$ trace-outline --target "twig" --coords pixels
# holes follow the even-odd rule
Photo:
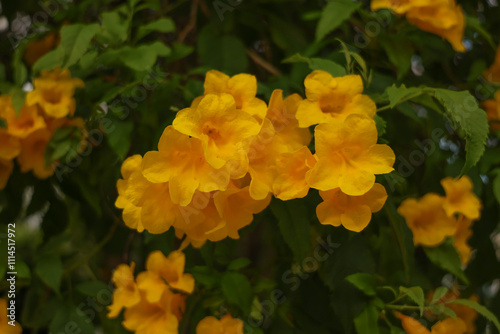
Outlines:
[[[247,50],[248,55],[255,63],[263,68],[273,75],[276,76],[280,76],[281,72],[270,63],[258,55],[255,51],[251,50]]]
[[[188,23],[184,29],[179,33],[178,42],[182,43],[185,39],[190,31],[194,29],[196,26],[197,13],[198,9],[199,1],[201,0],[193,0],[190,11],[190,18]]]

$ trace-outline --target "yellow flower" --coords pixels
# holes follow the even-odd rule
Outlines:
[[[43,70],[40,77],[34,79],[34,90],[28,93],[26,97],[26,103],[29,105],[33,105],[38,104],[49,117],[59,118],[71,115],[75,112],[76,103],[73,97],[74,92],[76,88],[83,88],[84,84],[82,80],[77,78],[72,78],[68,69],[56,69],[49,72]]]
[[[208,316],[201,320],[198,324],[196,328],[196,334],[244,334],[244,326],[243,322],[239,319],[232,318],[231,314],[226,314],[223,318],[219,320],[212,316]]]
[[[45,163],[45,148],[52,136],[52,134],[48,129],[44,128],[31,133],[27,138],[21,140],[21,151],[17,159],[20,166],[21,172],[26,173],[24,172],[32,171],[35,176],[40,179],[45,179],[51,176],[54,172],[54,167],[55,163],[47,166]]]
[[[445,198],[433,193],[428,193],[419,200],[413,199],[408,199],[404,200],[398,209],[398,213],[405,218],[407,224],[413,233],[413,240],[415,245],[436,246],[443,242],[446,237],[453,236],[457,228],[456,218],[447,216],[443,208]]]
[[[191,274],[184,274],[185,256],[181,251],[173,251],[166,258],[161,251],[155,251],[150,254],[147,260],[146,265],[147,271],[140,273],[137,277],[137,284],[140,290],[145,292],[145,296],[148,302],[153,303],[158,302],[162,296],[163,290],[171,288],[187,293],[193,292],[194,288],[194,280]]]
[[[378,10],[384,8],[389,8],[399,15],[404,14],[410,9],[416,6],[424,6],[429,4],[431,2],[428,0],[371,0],[371,10],[373,11]]]
[[[466,51],[465,47],[462,42],[465,28],[465,17],[462,11],[462,7],[456,4],[454,0],[437,0],[426,6],[412,6],[406,14],[408,21],[414,24],[419,28],[423,30],[440,36],[448,40],[456,51],[462,52]]]
[[[255,76],[247,74],[240,74],[230,77],[216,70],[211,70],[206,73],[204,85],[204,95],[211,94],[222,94],[226,93],[232,95],[235,101],[237,110],[242,110],[251,115],[255,116],[260,119],[263,119],[266,113],[266,106],[265,102],[255,97],[257,92],[257,81]],[[198,97],[194,102],[195,106],[200,100]]]
[[[375,183],[373,187],[365,194],[360,196],[349,196],[343,193],[339,188],[327,191],[320,191],[323,202],[318,205],[316,209],[317,216],[321,224],[326,225],[338,226],[343,225],[346,229],[357,232],[361,231],[367,226],[371,219],[372,214],[381,210],[387,198],[387,193],[385,189],[382,185]]]
[[[481,203],[480,199],[473,193],[473,184],[468,176],[464,176],[459,179],[454,179],[450,177],[441,180],[441,184],[445,190],[446,196],[443,207],[447,215],[451,216],[456,213],[460,213],[471,219],[477,219],[480,217]]]
[[[307,182],[306,177],[307,172],[316,164],[316,160],[310,151],[306,146],[304,146],[294,152],[283,153],[277,157],[276,162],[277,171],[278,173],[273,184],[273,192],[276,197],[284,201],[298,198],[302,198],[306,196],[310,188]]]
[[[465,334],[476,334],[476,321],[478,317],[477,311],[467,306],[459,304],[447,304],[447,306],[454,311],[458,318],[464,321],[466,325],[466,330]],[[479,302],[478,296],[474,294],[468,299],[475,302]],[[457,299],[458,295],[450,293],[447,295],[452,295],[453,297],[447,300],[452,300]]]
[[[398,312],[396,315],[401,321],[401,324],[403,328],[406,332],[408,334],[431,334],[431,332],[417,320],[415,318],[408,316],[402,314]]]
[[[7,309],[8,307],[8,303],[7,299],[1,298],[0,299],[0,333],[5,334],[21,334],[22,330],[21,325],[17,322],[15,322],[15,326],[10,325],[9,323],[11,320],[6,316],[10,313]]]
[[[21,138],[25,138],[35,131],[46,127],[45,121],[41,115],[39,115],[39,108],[36,106],[31,106],[25,105],[20,109],[19,114],[17,114],[12,104],[11,97],[4,95],[0,97],[0,118],[4,119],[7,125],[7,132],[13,136]]]
[[[218,190],[225,190],[229,182],[229,172],[222,170],[219,171],[208,164],[204,157],[202,143],[199,139],[191,137],[174,130],[172,126],[168,126],[164,131],[158,143],[158,151],[151,151],[146,153],[143,159],[142,166],[142,173],[150,182],[157,183],[162,183],[169,182],[169,189],[172,202],[185,206],[191,202],[193,195],[196,190],[207,192]]]
[[[498,46],[496,53],[494,62],[488,69],[483,72],[483,77],[484,77],[486,81],[493,83],[500,83],[500,46]],[[498,101],[500,100],[497,96],[496,100]]]
[[[20,140],[8,133],[6,129],[0,127],[0,159],[9,160],[14,158],[20,154],[21,148]]]
[[[491,130],[496,131],[500,131],[500,90],[495,93],[494,99],[487,100],[483,102],[483,105],[482,105],[485,110],[487,114],[488,122],[489,120]],[[498,81],[500,82],[500,68],[499,70],[499,77]],[[500,67],[500,63],[499,66]]]
[[[299,128],[296,116],[297,110],[300,103],[303,99],[297,94],[293,94],[284,99],[283,98],[283,90],[277,89],[273,91],[270,99],[266,118],[272,122],[278,140],[285,146],[286,146],[288,151],[294,151],[308,145],[311,141],[311,134],[308,128]]]
[[[466,328],[465,322],[461,319],[457,318],[458,319],[449,318],[439,321],[433,325],[430,331],[417,320],[415,318],[398,313],[397,315],[401,322],[403,329],[409,334],[465,334]]]
[[[204,97],[196,108],[187,108],[179,111],[173,122],[173,126],[177,131],[201,140],[203,146],[205,157],[209,164],[218,169],[222,168],[228,161],[234,162],[237,166],[230,170],[238,175],[230,175],[235,178],[242,177],[247,172],[248,166],[248,161],[246,155],[249,143],[246,143],[251,137],[257,135],[260,129],[259,123],[251,116],[243,111],[236,109],[235,100],[231,95],[222,93],[221,95],[208,94]]]
[[[7,160],[0,158],[0,190],[4,189],[13,170],[14,165],[12,161],[11,160]]]
[[[472,250],[470,246],[467,243],[468,239],[472,236],[473,232],[471,228],[473,222],[472,220],[462,216],[461,215],[458,219],[457,229],[454,236],[454,242],[453,244],[460,256],[461,261],[464,265],[468,263],[470,259]]]
[[[304,82],[306,91],[307,100],[300,102],[296,115],[300,127],[308,127],[315,124],[328,122],[334,120],[344,120],[348,115],[355,114],[365,115],[371,118],[376,114],[376,105],[368,96],[361,94],[363,90],[363,83],[360,75],[349,75],[342,77],[334,77],[325,71],[317,70],[307,76]]]
[[[139,303],[141,297],[136,283],[134,280],[134,274],[135,263],[132,262],[130,266],[123,264],[119,265],[115,270],[113,274],[112,279],[116,287],[115,291],[113,293],[113,303],[108,308],[109,311],[108,318],[116,318],[120,313],[123,308],[127,308]]]
[[[126,309],[124,316],[124,320],[122,323],[125,328],[138,334],[178,334],[178,326],[185,308],[185,301],[186,297],[182,295],[174,293],[168,289],[164,289],[163,292],[159,291],[160,297],[157,303],[149,303],[142,292],[140,302]]]
[[[377,132],[374,120],[364,115],[350,115],[344,121],[332,122],[318,125],[315,129],[315,140],[317,163],[307,174],[307,179],[310,186],[323,191],[339,188],[344,193],[351,196],[359,196],[364,194],[373,187],[375,180],[375,174],[382,174],[391,172],[395,159],[394,153],[389,146],[377,144]]]

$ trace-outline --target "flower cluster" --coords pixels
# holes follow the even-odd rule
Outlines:
[[[407,224],[412,231],[414,244],[432,247],[437,246],[443,242],[447,237],[454,237],[454,245],[460,256],[462,263],[465,264],[469,262],[471,254],[471,249],[467,242],[472,234],[471,227],[474,221],[480,218],[480,213],[482,205],[480,200],[473,192],[473,185],[471,181],[466,175],[459,179],[453,179],[449,177],[442,180],[441,184],[445,190],[447,196],[441,196],[434,193],[429,193],[418,199],[405,199],[398,209],[398,213],[406,219]]]
[[[375,10],[383,8],[389,8],[399,15],[406,15],[407,20],[411,23],[415,25],[420,29],[440,36],[449,41],[454,49],[460,52],[464,52],[465,48],[462,43],[465,26],[465,18],[461,6],[456,4],[455,0],[439,0],[435,1],[429,0],[402,0],[398,1],[388,0],[371,0],[371,9]]]
[[[0,95],[0,117],[7,127],[0,128],[0,189],[4,188],[14,168],[13,159],[17,158],[21,173],[32,171],[37,178],[44,179],[49,177],[54,173],[55,164],[47,165],[45,161],[45,148],[57,129],[65,127],[78,129],[78,134],[83,139],[86,133],[83,118],[72,118],[75,111],[75,102],[73,95],[76,87],[84,87],[84,83],[79,79],[71,77],[70,72],[66,69],[62,70],[58,69],[48,72],[42,72],[40,77],[34,79],[34,89],[27,94],[25,103],[17,113],[14,107],[11,95]]]
[[[395,157],[393,151],[386,145],[377,144],[378,135],[373,117],[376,111],[375,103],[367,96],[362,94],[363,84],[360,76],[352,75],[336,78],[323,71],[313,71],[305,80],[306,100],[295,94],[283,98],[282,90],[274,90],[268,105],[256,97],[257,83],[254,76],[241,74],[230,77],[217,71],[208,71],[204,85],[204,95],[195,99],[189,107],[178,112],[171,126],[167,126],[158,142],[158,150],[130,157],[122,165],[122,179],[117,181],[118,196],[116,206],[123,209],[123,221],[131,228],[152,233],[161,233],[173,226],[179,239],[186,235],[186,241],[200,247],[206,240],[218,241],[227,237],[239,238],[238,230],[251,223],[254,214],[266,209],[272,195],[282,200],[288,200],[305,197],[311,187],[319,190],[324,201],[316,209],[321,223],[336,226],[342,225],[352,231],[360,231],[369,223],[372,213],[381,209],[387,197],[384,187],[375,183],[375,174],[391,173]],[[309,126],[317,124],[315,131],[315,155],[308,148],[311,138]]]
[[[483,106],[487,114],[488,122],[489,120],[491,130],[496,131],[500,131],[500,91],[497,91],[494,96],[494,99],[490,99],[483,102]],[[499,79],[500,81],[500,76]]]
[[[149,255],[146,264],[146,271],[140,272],[134,280],[134,274],[135,264],[128,265],[124,264],[119,265],[114,272],[112,279],[116,287],[113,293],[113,302],[108,308],[108,318],[116,318],[125,308],[123,326],[127,329],[139,334],[155,334],[178,333],[178,325],[185,310],[186,296],[194,291],[194,280],[192,275],[184,273],[185,259],[184,253],[177,251],[172,252],[166,257],[158,250]]]

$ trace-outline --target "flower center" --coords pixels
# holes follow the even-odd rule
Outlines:
[[[52,89],[50,90],[45,90],[43,93],[43,97],[45,101],[52,104],[56,104],[60,102],[62,97],[62,95],[60,91],[57,91]]]

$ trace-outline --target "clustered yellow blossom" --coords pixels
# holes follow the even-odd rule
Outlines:
[[[14,321],[13,321],[6,316],[10,314],[9,313],[8,307],[10,306],[8,300],[4,298],[0,298],[0,333],[5,334],[21,334],[22,330],[21,326],[18,322]]]
[[[415,245],[421,245],[431,247],[437,246],[443,242],[447,237],[454,237],[454,245],[460,256],[462,263],[466,264],[470,261],[471,249],[467,242],[472,235],[471,227],[474,221],[479,219],[482,205],[480,200],[473,192],[473,185],[469,177],[464,176],[459,179],[455,179],[448,177],[442,180],[441,184],[446,192],[446,196],[441,196],[434,193],[429,193],[418,199],[411,198],[404,200],[398,209],[399,214],[405,218],[407,224],[413,233],[413,240]]]
[[[138,334],[177,334],[179,325],[185,311],[187,296],[194,291],[195,281],[192,275],[185,272],[185,253],[177,250],[166,256],[160,251],[155,251],[149,254],[146,263],[146,270],[134,277],[135,263],[118,265],[113,274],[112,280],[116,288],[113,293],[113,302],[108,307],[108,318],[116,318],[124,311],[122,324],[125,328]],[[196,329],[197,334],[225,333],[230,334],[243,334],[243,322],[238,319],[234,319],[228,314],[219,321],[214,316],[209,316],[200,321]]]
[[[22,173],[32,171],[37,178],[44,179],[50,177],[54,172],[55,164],[49,165],[45,164],[45,150],[48,143],[57,129],[66,126],[71,126],[79,128],[81,132],[85,134],[85,128],[84,121],[80,118],[66,118],[72,116],[75,110],[74,90],[78,87],[84,87],[83,81],[71,77],[69,70],[56,69],[49,72],[42,72],[40,77],[34,79],[34,89],[27,94],[25,103],[17,113],[13,104],[11,95],[0,95],[0,117],[7,127],[0,127],[0,190],[5,187],[14,167],[14,161],[16,157]]]
[[[166,127],[158,143],[158,150],[130,157],[124,161],[121,171],[123,179],[117,181],[118,197],[115,205],[123,210],[123,218],[126,225],[141,232],[163,233],[173,226],[178,238],[186,237],[185,242],[200,247],[206,240],[218,241],[227,237],[238,239],[239,230],[253,221],[253,215],[265,209],[273,196],[285,201],[306,196],[310,188],[319,189],[324,200],[317,208],[320,223],[343,227],[360,232],[371,221],[371,214],[381,209],[387,197],[384,187],[375,183],[375,175],[392,172],[395,158],[393,151],[386,145],[377,144],[378,135],[373,117],[376,111],[375,103],[363,93],[362,79],[357,74],[336,78],[323,71],[313,71],[305,80],[307,100],[302,99],[297,93],[284,98],[281,90],[274,90],[268,104],[255,97],[257,90],[256,77],[246,74],[240,74],[230,77],[217,71],[210,71],[206,74],[204,95],[196,98],[189,107],[178,112],[172,124]],[[311,134],[308,127],[316,124],[315,133],[315,155],[310,150]]]
[[[466,20],[461,6],[456,4],[456,0],[400,0],[396,1],[392,0],[371,0],[371,10],[377,10],[383,8],[389,8],[399,15],[406,15],[407,20],[422,30],[438,35],[449,41],[453,48],[457,51],[464,52],[465,48],[462,42],[463,38]]]
[[[489,120],[491,130],[496,131],[500,131],[500,91],[497,91],[494,96],[494,99],[490,99],[483,102],[483,106],[487,114],[488,122]],[[500,73],[499,74],[499,83],[500,81]],[[499,71],[500,72],[500,68]]]

